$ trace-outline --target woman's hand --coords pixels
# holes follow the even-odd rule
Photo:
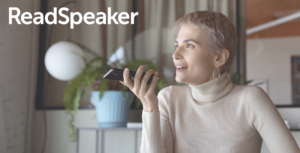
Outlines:
[[[133,82],[130,80],[129,75],[129,69],[127,68],[125,69],[123,74],[124,82],[122,81],[118,81],[120,82],[124,85],[126,85],[142,102],[143,106],[143,110],[149,112],[157,112],[159,111],[158,104],[158,99],[156,95],[155,96],[154,91],[158,78],[158,72],[155,73],[152,81],[150,87],[147,87],[147,82],[152,74],[153,72],[153,70],[152,69],[146,72],[145,76],[143,78],[141,82],[140,80],[142,75],[144,71],[145,67],[143,65],[139,67],[135,75]]]

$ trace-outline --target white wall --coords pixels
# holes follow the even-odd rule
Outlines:
[[[30,152],[30,144],[31,118],[32,116],[31,111],[33,108],[36,78],[35,80],[37,66],[36,62],[37,46],[38,46],[37,35],[38,27],[33,25],[18,25],[14,21],[12,25],[8,25],[8,7],[18,7],[22,12],[27,11],[32,13],[38,10],[37,0],[1,0],[0,5],[0,79],[0,95],[3,108],[3,115],[5,122],[6,144],[7,153],[19,153]],[[0,150],[1,153],[5,151]]]
[[[291,55],[300,55],[300,36],[296,37],[281,37],[279,38],[247,39],[246,52],[247,80],[256,79],[268,79],[269,85],[269,95],[272,100],[275,104],[291,104],[292,102],[291,72]]]

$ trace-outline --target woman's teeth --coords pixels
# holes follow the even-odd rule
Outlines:
[[[176,69],[178,70],[179,69],[183,69],[188,67],[182,66],[177,66]]]

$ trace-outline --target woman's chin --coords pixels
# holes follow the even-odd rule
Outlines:
[[[183,78],[180,78],[176,76],[175,78],[176,82],[181,83],[185,83]]]

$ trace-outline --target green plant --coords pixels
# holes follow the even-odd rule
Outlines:
[[[75,119],[75,115],[78,110],[80,101],[85,93],[85,89],[89,86],[93,84],[94,90],[100,90],[100,100],[105,92],[103,91],[112,90],[119,90],[123,92],[123,96],[126,98],[125,91],[130,91],[128,88],[117,81],[111,80],[103,79],[103,75],[113,67],[107,64],[107,59],[99,55],[93,51],[89,48],[82,44],[69,40],[70,41],[78,45],[84,51],[92,57],[89,58],[81,56],[85,62],[86,66],[80,74],[70,81],[64,91],[64,96],[63,100],[65,104],[65,108],[69,116],[70,114],[69,127],[70,137],[72,142],[76,141],[76,135],[75,137],[76,132],[74,123]],[[158,69],[154,63],[147,60],[138,59],[130,61],[125,65],[119,63],[111,63],[117,66],[117,64],[123,69],[127,67],[131,70],[135,71],[140,65],[144,65],[147,69],[153,69],[155,73]],[[160,75],[161,79],[158,80],[156,87],[156,94],[160,90],[168,85],[163,79],[163,75]],[[137,97],[136,108],[139,108],[142,103]],[[130,105],[132,104],[134,97],[130,101]]]
[[[240,74],[240,75],[235,72],[231,77],[231,79],[230,79],[233,84],[242,85],[246,85],[253,81],[254,80],[249,80],[243,83],[242,82],[242,74]]]

